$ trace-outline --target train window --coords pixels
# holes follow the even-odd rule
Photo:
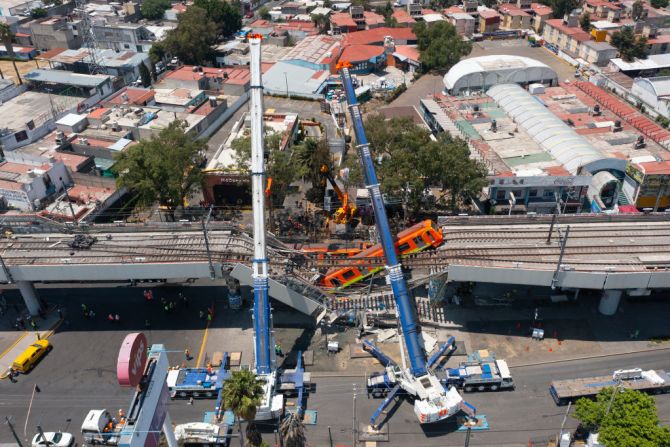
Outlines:
[[[346,270],[342,273],[342,277],[346,280],[353,278],[356,274],[353,269],[348,269],[350,270]]]
[[[332,283],[333,287],[338,287],[342,284],[341,283],[336,277],[332,277],[334,278],[330,278],[330,282]]]
[[[405,252],[410,248],[410,243],[408,242],[406,242],[398,246],[398,250],[400,253],[404,253]]]
[[[426,243],[421,235],[414,238],[414,242],[418,248],[422,248],[429,244],[427,243]]]
[[[432,231],[428,231],[423,234],[428,238],[428,239],[431,244],[436,241]]]

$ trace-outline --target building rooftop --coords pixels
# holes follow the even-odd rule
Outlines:
[[[282,61],[289,61],[293,60],[304,61],[315,64],[325,64],[330,62],[330,58],[334,57],[334,51],[340,43],[341,37],[337,36],[319,35],[312,38],[303,40],[297,43],[282,59]]]
[[[166,74],[163,79],[184,80],[197,80],[203,76],[212,77],[219,77],[223,79],[223,84],[227,84],[244,85],[250,82],[250,71],[248,66],[239,66],[218,68],[206,67],[200,67],[201,71],[194,71],[194,66],[190,66],[184,65],[177,69]]]
[[[263,84],[266,89],[284,93],[287,89],[291,92],[310,94],[315,93],[329,76],[329,71],[323,70],[319,70],[297,65],[286,61],[280,61],[271,67],[267,72],[263,74]]]
[[[586,46],[594,50],[599,51],[615,50],[616,48],[606,42],[598,42],[589,40],[582,43],[582,45]]]
[[[153,90],[141,88],[125,87],[103,101],[106,106],[121,105],[125,104],[143,106],[153,101],[155,94]]]
[[[416,20],[410,16],[408,12],[404,9],[397,9],[393,11],[393,16],[399,24],[412,24],[416,22]]]
[[[655,93],[657,97],[663,97],[670,96],[670,76],[659,76],[661,77],[645,78],[639,78],[634,81],[637,82],[646,82],[650,84]]]
[[[96,60],[101,66],[113,68],[124,67],[135,67],[144,61],[148,59],[148,55],[144,53],[139,53],[131,51],[115,51],[111,49],[100,49],[95,51]],[[65,49],[55,49],[44,52],[39,55],[37,59],[46,60],[52,63],[72,64],[79,63],[90,63],[92,50],[87,48],[82,48],[73,50]]]
[[[330,20],[332,24],[338,27],[350,27],[354,28],[357,27],[357,23],[353,19],[350,14],[345,12],[340,13],[336,13],[331,15]]]
[[[368,45],[351,45],[346,47],[345,47],[340,56],[340,59],[353,63],[365,61],[378,57],[384,53],[384,49],[382,46]]]
[[[457,20],[475,20],[474,17],[467,13],[462,12],[458,12],[456,13],[449,13],[448,16],[453,18]]]
[[[167,88],[154,88],[155,95],[154,98],[157,104],[162,104],[180,106],[186,106],[190,104],[199,96],[204,94],[204,91],[200,90],[194,90],[186,88],[177,88],[171,89]]]
[[[610,60],[610,63],[617,67],[621,71],[631,71],[652,70],[656,70],[670,67],[670,54],[663,54],[651,55],[646,58],[648,59],[636,59],[631,62],[627,62],[620,58],[615,58]]]
[[[385,20],[384,16],[381,15],[371,11],[364,11],[364,14],[365,22],[367,26],[384,24]]]
[[[92,88],[102,85],[106,82],[110,82],[112,78],[111,76],[99,74],[100,75],[90,75],[82,74],[61,70],[36,69],[24,75],[24,79],[30,81],[54,83],[59,84]]]
[[[409,59],[418,62],[420,55],[419,51],[417,47],[413,45],[396,45],[394,51],[394,56],[398,56],[402,58]]]
[[[479,15],[481,18],[488,19],[493,18],[500,17],[500,15],[497,11],[490,9],[486,9],[479,11]]]
[[[550,19],[544,23],[556,29],[562,33],[573,37],[578,40],[587,41],[591,38],[589,33],[584,31],[578,27],[570,27],[564,24],[562,19]]]
[[[386,36],[392,37],[395,41],[405,40],[410,41],[415,41],[416,37],[411,28],[396,28],[381,27],[372,29],[360,31],[346,34],[342,41],[342,46],[351,45],[362,45],[383,44]]]
[[[535,13],[542,16],[546,15],[553,14],[553,9],[549,6],[537,3],[531,3],[531,10]]]
[[[511,16],[518,16],[525,17],[530,15],[524,11],[516,6],[517,5],[509,4],[504,4],[499,7],[499,12],[501,12],[504,14]]]
[[[32,91],[27,91],[5,102],[0,105],[0,116],[2,119],[0,122],[0,134],[2,134],[4,128],[14,132],[26,128],[28,122],[33,122],[37,126],[52,118],[52,107],[62,110],[67,110],[76,107],[82,98],[69,96],[53,95]]]

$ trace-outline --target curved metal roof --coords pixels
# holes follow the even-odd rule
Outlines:
[[[544,150],[548,152],[558,161],[573,175],[578,174],[579,168],[595,161],[609,158],[602,154],[586,140],[551,112],[534,97],[520,86],[515,84],[495,85],[487,91],[488,96],[492,97],[518,125],[522,127]]]

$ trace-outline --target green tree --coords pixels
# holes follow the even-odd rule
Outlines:
[[[139,67],[140,77],[142,82],[142,86],[146,88],[150,86],[151,84],[151,74],[146,64],[142,63]]]
[[[591,27],[590,14],[587,10],[586,12],[585,12],[581,15],[580,20],[580,27],[583,31],[590,32]]]
[[[428,187],[439,187],[442,191],[441,202],[449,196],[452,210],[456,210],[458,199],[467,195],[478,194],[486,183],[485,178],[488,172],[481,163],[472,160],[466,143],[462,140],[443,137],[434,142],[429,131],[414,124],[409,118],[396,118],[387,121],[382,115],[372,115],[366,119],[365,127],[375,160],[382,160],[377,170],[383,192],[392,197],[400,199],[406,217],[420,213],[425,207],[425,192]],[[349,174],[359,176],[353,172]]]
[[[428,25],[424,22],[418,22],[413,26],[413,30],[416,35],[422,68],[426,71],[434,70],[443,71],[447,71],[463,57],[470,53],[472,46],[469,42],[465,41],[458,34],[455,27],[451,24],[445,21],[441,21]]]
[[[283,136],[279,133],[272,133],[265,136],[265,150],[268,155],[266,163],[266,177],[272,179],[272,185],[270,191],[270,197],[273,204],[281,205],[290,184],[300,177],[301,171],[295,167],[295,163],[292,159],[293,150],[289,149],[282,151],[280,149]],[[236,139],[230,144],[234,152],[233,158],[237,169],[241,171],[250,171],[251,147],[251,140],[249,136],[245,136]]]
[[[164,60],[166,56],[164,44],[161,42],[155,42],[151,47],[149,51],[149,56],[151,60],[154,64]]]
[[[282,439],[284,447],[304,447],[307,445],[304,426],[300,418],[293,413],[289,413],[280,424],[279,429],[279,434]]]
[[[650,3],[652,7],[657,8],[665,8],[668,6],[669,2],[668,0],[651,0]]]
[[[641,19],[643,15],[644,11],[644,6],[641,0],[637,0],[633,3],[632,8],[632,18],[637,21]]]
[[[186,64],[201,65],[211,57],[212,52],[211,45],[215,43],[217,38],[216,26],[208,17],[208,13],[202,8],[195,6],[191,6],[184,12],[178,16],[178,26],[169,32],[163,42],[163,46],[167,53],[177,57]]]
[[[13,50],[13,42],[12,42],[14,35],[11,30],[10,25],[6,23],[0,22],[0,40],[5,47],[9,57],[10,58],[19,83],[21,86],[23,83],[20,74],[16,65],[15,54]]]
[[[311,16],[312,21],[319,30],[319,33],[323,33],[327,32],[330,28],[330,22],[327,16],[326,16],[322,14],[316,14]]]
[[[158,20],[163,18],[164,12],[172,6],[170,0],[144,0],[141,5],[140,8],[143,17],[149,20]]]
[[[240,445],[243,447],[241,420],[247,420],[246,436],[247,442],[253,446],[260,446],[262,442],[262,438],[254,422],[256,416],[257,408],[261,403],[261,399],[264,393],[262,384],[253,372],[246,370],[233,371],[231,376],[225,383],[222,393],[223,406],[232,410],[237,420],[238,429],[240,436]]]
[[[670,428],[659,426],[659,420],[653,398],[641,392],[633,390],[608,387],[599,392],[595,401],[584,398],[577,400],[574,416],[587,430],[599,433],[599,442],[608,447],[670,447]]]
[[[393,16],[388,16],[390,17],[385,18],[385,26],[390,28],[394,28],[398,27],[398,23],[397,19]]]
[[[576,0],[549,0],[549,4],[552,8],[553,12],[553,17],[562,19],[566,14],[570,14],[574,9],[578,7],[579,2]]]
[[[239,4],[232,4],[223,0],[195,0],[194,5],[206,11],[208,17],[216,26],[217,34],[224,38],[228,38],[241,29],[242,25],[242,14]]]
[[[45,8],[37,7],[39,8],[35,8],[30,11],[30,15],[32,19],[38,19],[40,18],[47,17],[48,13],[46,9]]]
[[[185,133],[184,126],[180,122],[175,120],[157,135],[148,140],[144,140],[117,155],[113,170],[118,176],[117,181],[118,187],[126,187],[135,192],[141,205],[151,205],[157,201],[162,205],[166,205],[173,215],[178,207],[183,206],[185,199],[199,188],[202,180],[202,173],[199,165],[206,147],[206,140],[193,140],[191,136]]]
[[[632,27],[626,27],[619,31],[615,32],[612,37],[611,44],[619,50],[620,57],[629,62],[633,61],[635,58],[646,59],[648,51],[647,42],[647,38],[644,36],[635,36]]]
[[[258,11],[259,17],[264,20],[271,20],[272,17],[269,10],[266,6],[262,6]]]
[[[296,163],[297,172],[299,172],[299,176],[311,183],[311,189],[306,192],[306,199],[313,203],[322,203],[326,188],[326,180],[322,174],[320,169],[325,165],[330,170],[332,170],[332,156],[327,142],[324,138],[318,142],[312,139],[307,139],[302,144],[294,146],[293,150]]]
[[[332,8],[332,0],[324,0],[323,5],[324,7],[328,8]]]

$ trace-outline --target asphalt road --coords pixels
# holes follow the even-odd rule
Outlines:
[[[189,301],[189,307],[178,306],[178,310],[168,315],[156,305],[143,302],[140,289],[109,288],[105,289],[68,289],[41,291],[48,301],[65,303],[69,321],[51,339],[55,349],[28,375],[20,376],[18,382],[0,381],[0,416],[10,416],[22,438],[33,385],[38,384],[41,390],[35,397],[27,426],[26,437],[31,438],[39,423],[46,431],[64,429],[78,436],[80,424],[89,410],[105,408],[113,412],[128,406],[133,391],[120,388],[116,381],[115,364],[120,342],[129,331],[144,330],[144,319],[150,319],[152,327],[147,333],[151,343],[163,343],[170,350],[171,364],[181,363],[185,346],[196,353],[204,335],[204,325],[197,315],[199,309],[212,303],[221,306],[226,298],[221,288],[184,289]],[[547,385],[549,380],[609,373],[614,369],[630,367],[653,368],[669,368],[668,351],[657,352],[512,369],[518,388],[513,392],[466,395],[466,399],[487,415],[491,429],[486,432],[475,432],[471,440],[472,446],[526,445],[530,437],[554,435],[560,426],[565,408],[555,406],[548,393]],[[315,379],[316,391],[308,400],[308,408],[318,411],[318,424],[307,429],[310,444],[316,446],[330,446],[328,431],[330,425],[333,444],[351,445],[353,414],[352,384],[356,383],[359,390],[363,390],[363,378],[340,377]],[[429,426],[423,429],[416,423],[410,403],[403,402],[396,410],[389,422],[390,438],[389,446],[463,446],[464,433],[454,431],[454,421]],[[175,424],[202,420],[203,412],[213,409],[214,401],[197,401],[192,407],[182,400],[170,403],[170,413]],[[380,402],[357,395],[356,413],[358,421],[366,421]],[[670,395],[658,397],[660,417],[667,423],[670,418]],[[79,302],[85,302],[99,314],[95,320],[87,320],[80,316]],[[154,291],[157,300],[163,296],[174,301],[180,288],[168,288]],[[103,316],[110,312],[119,313],[122,321],[118,326],[108,323]],[[7,425],[0,430],[0,443],[13,441]],[[212,325],[213,331],[222,326],[224,312],[219,312]],[[569,420],[567,427],[574,428],[576,422]],[[270,432],[265,439],[269,441],[274,437]]]

